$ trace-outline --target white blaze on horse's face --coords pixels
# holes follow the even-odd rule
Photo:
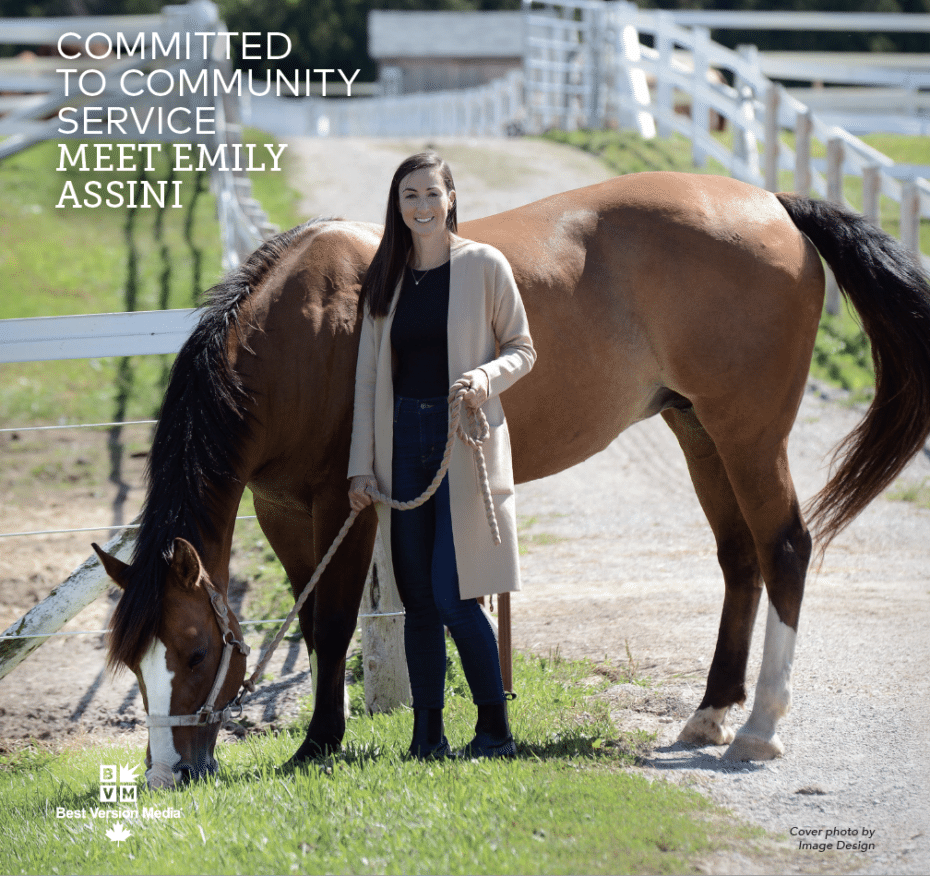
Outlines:
[[[166,645],[156,637],[140,662],[138,673],[141,684],[146,693],[147,709],[149,714],[170,714],[173,674],[168,667]],[[174,744],[172,727],[149,727],[149,751],[151,763],[145,774],[149,787],[169,787],[179,781],[182,775],[180,771],[175,771],[174,767],[180,763],[181,757]]]

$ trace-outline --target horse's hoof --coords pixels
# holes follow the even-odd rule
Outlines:
[[[716,708],[708,707],[699,710],[694,713],[679,734],[678,741],[689,744],[698,745],[722,745],[732,742],[734,738],[734,731],[723,724],[730,707]]]
[[[784,755],[784,746],[776,733],[767,738],[740,733],[736,736],[724,755],[724,759],[731,761],[762,761],[771,760]]]
[[[317,762],[338,750],[340,746],[322,746],[317,743],[305,741],[298,749],[292,757],[282,765],[282,769],[289,770],[307,766],[312,763]]]

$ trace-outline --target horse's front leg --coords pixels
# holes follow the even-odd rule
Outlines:
[[[372,554],[377,522],[374,509],[370,507],[358,517],[328,565],[316,587],[313,600],[312,629],[313,654],[311,660],[314,679],[314,710],[305,740],[294,759],[304,759],[339,747],[344,736],[348,705],[346,700],[345,681],[346,654],[357,624],[359,606]],[[336,537],[349,512],[346,488],[340,483],[338,489],[329,493],[316,493],[313,505],[313,537],[318,563]]]
[[[292,760],[299,763],[339,747],[344,736],[346,715],[345,664],[346,653],[357,622],[358,609],[372,551],[377,524],[373,508],[359,516],[299,613],[298,618],[310,660],[314,699],[314,710],[305,739]],[[303,502],[289,502],[286,507],[265,500],[256,492],[255,507],[261,527],[287,574],[296,600],[301,594],[348,515],[347,490],[340,490],[306,502],[312,510],[297,510]]]

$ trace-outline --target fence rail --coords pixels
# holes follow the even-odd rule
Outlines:
[[[502,136],[515,130],[521,123],[523,114],[522,77],[518,71],[485,86],[450,91],[369,98],[337,99],[311,98],[304,102],[309,121],[308,130],[312,135],[329,136],[381,136],[388,137],[425,136]]]

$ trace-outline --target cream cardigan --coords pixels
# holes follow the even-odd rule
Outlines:
[[[455,441],[448,472],[454,540],[461,599],[520,590],[519,563],[513,473],[508,428],[499,395],[532,368],[536,358],[525,311],[508,261],[496,248],[453,235],[450,252],[450,291],[448,321],[448,348],[449,386],[463,375],[488,387],[488,401],[482,406],[492,432],[483,447],[502,543],[495,547],[488,525],[473,452],[460,440]],[[391,495],[393,438],[393,352],[389,337],[400,288],[398,283],[388,316],[374,318],[365,308],[357,364],[353,427],[348,476],[375,475],[382,492]],[[391,557],[390,508],[378,502],[377,509],[386,553]]]

